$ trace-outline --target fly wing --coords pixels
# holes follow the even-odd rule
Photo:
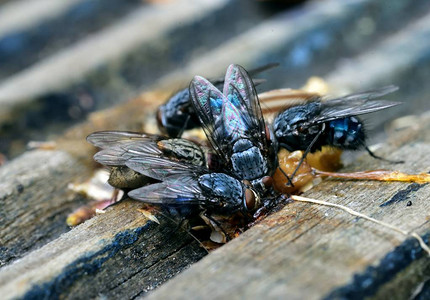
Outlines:
[[[252,79],[244,68],[238,65],[232,64],[227,68],[223,93],[228,99],[231,104],[235,106],[239,112],[240,118],[244,122],[229,123],[237,127],[242,126],[246,128],[237,128],[236,130],[239,134],[243,134],[242,137],[247,137],[251,136],[257,139],[260,145],[266,145],[267,141],[265,132],[266,130],[264,119],[260,104]]]
[[[225,144],[225,124],[222,120],[223,105],[228,102],[224,95],[213,85],[209,81],[204,78],[199,76],[195,76],[190,85],[190,92],[193,106],[200,120],[203,129],[216,154],[223,160],[228,161],[229,159],[227,154],[222,150]]]
[[[362,92],[355,93],[340,97],[341,98],[334,98],[326,102],[327,105],[331,105],[335,106],[341,104],[345,102],[353,101],[357,102],[362,101],[366,101],[378,98],[394,92],[398,90],[398,87],[394,85],[388,85],[390,86],[386,86],[379,88]]]
[[[194,165],[189,163],[178,161],[174,161],[170,159],[164,157],[160,157],[144,155],[139,155],[134,157],[127,160],[125,165],[131,169],[137,172],[155,179],[163,181],[167,181],[174,177],[179,176],[194,178],[197,178],[202,175],[210,172],[207,168]]]
[[[201,205],[210,202],[210,199],[204,196],[198,183],[195,179],[188,177],[176,177],[171,180],[142,187],[129,192],[128,194],[131,198],[148,203],[159,204],[182,204]]]
[[[164,137],[158,135],[146,134],[124,131],[101,131],[99,132],[95,132],[91,134],[87,137],[87,141],[97,147],[104,149],[114,146],[118,144],[125,143],[131,141],[155,141],[163,139]]]
[[[252,139],[255,144],[264,149],[269,148],[266,136],[266,127],[255,88],[251,78],[248,74],[245,69],[238,65],[233,64],[228,67],[226,74],[223,92],[222,93],[208,81],[202,77],[196,76],[191,83],[190,88],[190,92],[193,104],[202,124],[202,126],[209,140],[219,157],[223,158],[225,163],[229,163],[232,153],[232,144],[237,140],[241,138]]]
[[[163,153],[158,147],[156,142],[149,138],[144,138],[142,139],[134,140],[128,139],[121,142],[116,142],[112,144],[114,146],[107,147],[100,151],[94,155],[94,160],[104,165],[111,166],[124,166],[128,160],[134,158],[139,157],[143,158],[148,157],[154,157],[161,156]]]
[[[371,91],[348,95],[343,97],[323,102],[321,102],[321,112],[311,123],[321,123],[337,119],[371,113],[401,104],[400,102],[389,101],[385,100],[372,100],[381,97],[398,89],[394,86],[389,86]]]
[[[279,66],[279,63],[269,63],[264,65],[263,65],[253,69],[249,70],[248,73],[251,77],[253,77],[258,74],[271,69]],[[219,86],[223,86],[225,78],[217,78],[219,79],[211,80],[210,80],[213,85],[218,87]],[[266,81],[263,79],[258,79],[252,78],[254,85],[257,85],[264,82]]]

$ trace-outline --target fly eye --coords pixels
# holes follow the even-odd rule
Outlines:
[[[248,187],[245,191],[244,204],[246,210],[248,211],[252,211],[256,209],[260,206],[260,198],[258,194],[253,190],[249,188]]]
[[[249,189],[246,189],[245,192],[245,206],[246,210],[250,211],[254,210],[256,202],[255,195],[253,191]]]
[[[273,185],[273,178],[269,176],[264,176],[266,177],[262,178],[262,182],[265,187],[268,188],[272,187]]]

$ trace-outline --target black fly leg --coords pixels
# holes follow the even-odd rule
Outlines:
[[[187,125],[191,117],[192,116],[188,114],[187,117],[187,118],[183,126],[179,132],[177,136],[180,137],[181,137],[187,127]]]
[[[316,142],[324,131],[326,126],[324,122],[320,130],[309,145],[303,154],[296,168],[292,174],[290,178],[290,180],[292,180],[306,157],[309,153]]]
[[[371,151],[368,147],[369,146],[365,146],[365,150],[369,153],[369,155],[376,159],[377,159],[388,162],[394,164],[400,164],[405,162],[402,160],[397,161],[391,160],[378,156]]]
[[[278,167],[281,172],[286,178],[288,182],[288,184],[292,187],[294,187],[294,185],[291,179],[285,171],[280,167]]]

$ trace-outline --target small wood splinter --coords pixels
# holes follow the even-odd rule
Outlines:
[[[318,204],[338,208],[343,210],[350,214],[367,220],[395,231],[404,235],[405,236],[410,236],[416,239],[419,243],[421,248],[430,256],[430,249],[416,232],[411,231],[411,232],[406,231],[392,225],[365,215],[361,213],[355,211],[345,206],[324,201],[305,197],[293,195],[290,198],[295,201],[297,201]]]

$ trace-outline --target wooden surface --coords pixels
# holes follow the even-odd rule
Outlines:
[[[73,298],[94,297],[101,295],[119,299],[132,298],[144,294],[153,289],[208,253],[188,234],[166,218],[159,217],[161,225],[148,221],[138,209],[142,206],[141,202],[129,200],[109,208],[107,213],[102,214],[71,230],[65,223],[67,215],[81,205],[88,203],[88,199],[68,189],[69,183],[80,183],[88,179],[96,166],[91,157],[96,149],[85,141],[85,136],[90,132],[110,128],[128,128],[138,130],[145,130],[144,119],[138,107],[147,107],[151,112],[155,109],[158,98],[167,96],[160,92],[146,94],[120,107],[105,111],[101,114],[93,114],[87,122],[69,130],[57,141],[55,150],[40,150],[30,151],[2,167],[0,173],[2,207],[0,211],[1,223],[5,225],[0,228],[1,256],[0,285],[0,294],[9,298],[24,297],[47,298],[68,297]]]
[[[417,242],[367,221],[361,220],[336,209],[317,205],[292,202],[280,211],[270,216],[228,244],[212,253],[150,295],[149,299],[162,299],[174,294],[177,299],[227,298],[232,299],[249,298],[253,299],[272,298],[305,299],[334,298],[359,298],[366,297],[406,299],[418,284],[425,280],[430,267],[430,258],[423,253]],[[341,204],[358,211],[406,230],[415,230],[429,242],[430,232],[430,201],[430,185],[425,184],[411,190],[412,183],[392,183],[368,181],[350,181],[327,179],[308,192],[304,196]],[[430,114],[415,121],[420,125],[391,137],[396,144],[401,138],[405,144],[398,146],[386,145],[378,153],[392,159],[406,159],[406,164],[394,166],[363,156],[346,170],[367,170],[377,168],[392,168],[409,172],[428,172],[430,168]],[[397,199],[396,203],[380,207],[391,199]],[[409,199],[413,205],[406,206]]]
[[[20,297],[33,299],[66,297],[80,299],[103,295],[109,298],[132,298],[151,290],[190,264],[201,258],[206,252],[189,236],[180,232],[177,228],[177,224],[166,224],[163,219],[161,225],[148,221],[138,209],[142,204],[136,201],[123,201],[105,213],[97,216],[74,229],[64,234],[53,242],[46,245],[8,267],[4,267],[0,275],[0,288],[2,296],[10,299]]]
[[[390,231],[331,208],[292,202],[281,211],[272,215],[246,232],[238,238],[217,250],[154,292],[151,297],[169,297],[173,293],[179,298],[256,297],[269,296],[273,298],[288,295],[292,298],[314,298],[359,295],[382,297],[395,294],[402,298],[422,282],[429,267],[429,259],[425,257],[415,241],[407,239]],[[102,295],[112,298],[132,298],[143,295],[205,255],[204,251],[185,233],[177,229],[177,225],[160,218],[161,225],[148,221],[138,210],[141,203],[129,200],[114,206],[105,213],[81,225],[10,265],[0,270],[0,292],[13,298],[22,296],[79,298]],[[428,185],[411,188],[414,184],[361,181],[326,180],[305,195],[341,204],[408,230],[414,230],[429,238],[429,205],[427,200],[430,193]],[[404,158],[408,163],[396,166],[399,170],[412,172],[427,171],[429,164],[428,156],[430,137],[430,116],[426,115],[410,128],[395,134],[378,153],[392,159]],[[393,167],[364,155],[346,170],[364,170],[380,167]],[[393,204],[379,207],[391,199],[399,200]],[[410,199],[412,206],[405,205]],[[50,152],[54,160],[57,155]],[[28,239],[21,235],[20,240]]]
[[[429,25],[430,16],[428,1],[400,0],[394,5],[385,1],[311,1],[303,7],[273,15],[242,4],[247,1],[220,0],[198,8],[199,14],[190,14],[182,9],[170,14],[171,19],[164,21],[162,12],[170,9],[166,3],[157,8],[143,7],[137,0],[134,16],[155,10],[159,19],[155,20],[152,34],[135,18],[119,14],[106,21],[109,26],[73,39],[68,35],[60,41],[48,38],[41,43],[51,47],[43,54],[31,47],[13,51],[16,61],[27,61],[28,67],[16,65],[1,70],[0,98],[12,113],[0,119],[0,151],[10,158],[22,153],[28,140],[56,140],[56,149],[29,151],[0,167],[0,294],[13,298],[88,298],[131,299],[145,295],[207,254],[187,234],[160,216],[161,225],[149,221],[139,212],[140,203],[129,200],[110,208],[107,212],[73,229],[65,225],[66,215],[89,200],[71,191],[66,186],[87,180],[96,167],[92,159],[95,149],[84,140],[92,131],[113,129],[155,132],[154,111],[177,88],[197,74],[217,78],[232,61],[252,68],[268,62],[280,61],[282,66],[261,76],[268,81],[258,88],[300,87],[310,75],[322,75],[332,88],[341,91],[356,91],[386,84],[400,85],[400,91],[389,97],[407,104],[378,115],[370,122],[377,125],[396,117],[428,110],[430,62]],[[361,298],[365,295],[376,298],[396,295],[405,298],[425,284],[430,273],[428,261],[413,241],[334,209],[292,202],[283,209],[161,287],[151,297],[170,298],[213,298],[220,296],[243,298],[281,297],[287,294],[292,298]],[[402,183],[383,183],[328,180],[313,189],[307,196],[343,204],[406,229],[413,228],[423,235],[428,234],[428,187]],[[413,119],[408,130],[392,133],[390,141],[377,150],[378,154],[394,159],[401,157],[407,161],[404,165],[392,166],[365,156],[349,166],[346,170],[365,170],[377,168],[396,168],[410,172],[429,171],[429,116]],[[7,29],[6,33],[23,32],[22,38],[32,37],[39,24],[49,25],[46,14],[53,15],[41,9],[42,15],[34,15],[30,25],[21,23]],[[155,89],[114,108],[86,115],[89,111],[124,101],[153,85],[163,87],[163,91]],[[95,40],[117,45],[118,56],[112,51],[100,53]],[[76,66],[92,58],[102,65],[86,64],[82,70],[70,70],[67,61],[74,61]],[[55,19],[67,13],[68,5],[57,5]],[[117,34],[121,29],[137,37],[142,43]],[[383,141],[378,135],[371,137],[371,145]],[[97,10],[86,16],[87,20],[96,20]],[[20,1],[24,8],[26,3],[40,3],[42,0]],[[63,36],[62,27],[58,25],[57,36]],[[379,207],[391,199],[395,203]],[[172,5],[193,2],[185,0]],[[0,24],[0,35],[5,27]],[[410,199],[412,206],[405,206]]]
[[[0,169],[0,197],[2,201],[0,213],[1,224],[0,233],[1,250],[0,254],[1,266],[21,256],[28,251],[44,245],[48,241],[58,237],[62,233],[69,230],[63,219],[78,205],[87,202],[84,198],[67,191],[67,186],[72,178],[83,180],[88,174],[84,168],[77,163],[69,154],[59,151],[35,151],[24,154],[20,160],[16,160]]]
[[[0,229],[0,240],[1,250],[0,254],[1,266],[21,257],[27,252],[37,248],[58,237],[69,229],[65,222],[67,215],[80,206],[89,202],[86,198],[68,189],[68,184],[77,184],[88,180],[97,166],[91,158],[96,149],[86,142],[85,137],[91,132],[108,128],[126,128],[137,130],[145,130],[142,120],[142,112],[135,107],[145,106],[152,110],[156,107],[153,99],[166,96],[162,93],[149,93],[128,103],[120,108],[104,111],[102,115],[95,114],[86,122],[67,131],[56,143],[55,150],[40,150],[30,151],[0,168],[0,198],[2,202],[0,213],[0,220],[3,225]]]

